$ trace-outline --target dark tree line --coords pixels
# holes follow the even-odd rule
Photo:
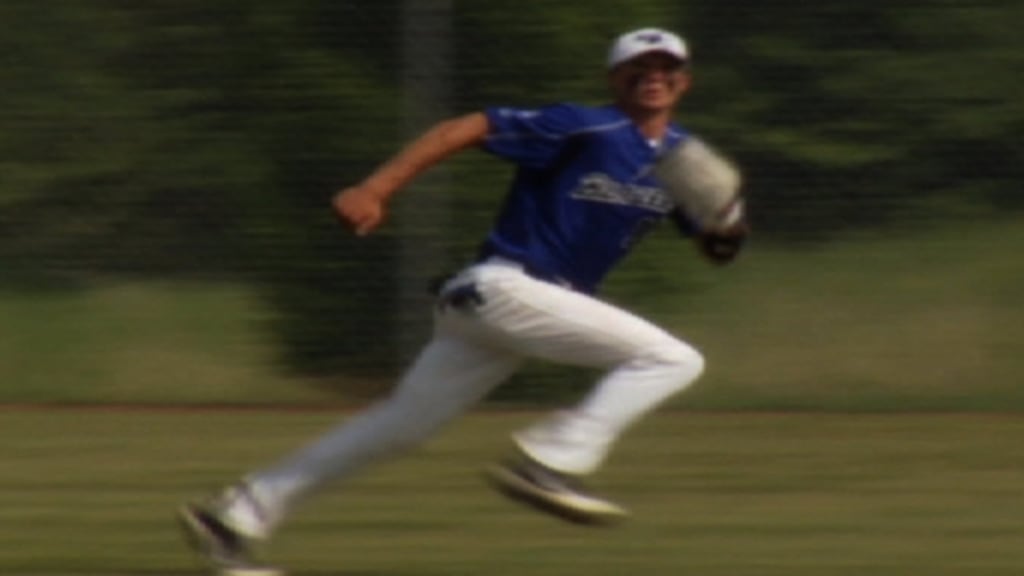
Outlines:
[[[334,190],[358,179],[409,136],[405,58],[402,2],[175,0],[44,3],[10,0],[0,5],[0,55],[0,281],[77,283],[107,273],[224,278],[259,284],[278,311],[273,327],[290,366],[308,372],[391,369],[396,334],[406,329],[394,314],[402,240],[417,224],[403,218],[371,241],[358,242],[339,231],[326,206]],[[451,36],[430,44],[449,46],[451,96],[436,109],[462,112],[493,104],[540,104],[559,99],[598,102],[604,98],[603,60],[610,38],[628,28],[655,23],[682,31],[694,52],[696,82],[679,119],[733,153],[746,169],[758,234],[770,241],[826,242],[850,227],[887,227],[972,213],[1020,210],[1024,116],[1019,70],[1024,69],[1023,3],[1010,0],[963,3],[951,0],[894,3],[881,0],[759,3],[654,1],[563,3],[498,0],[438,4],[450,18]],[[413,204],[443,202],[457,226],[430,232],[445,246],[438,273],[466,259],[498,203],[507,169],[478,154],[453,162],[443,192],[402,200]]]

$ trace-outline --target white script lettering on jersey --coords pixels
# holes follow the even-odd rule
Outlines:
[[[531,119],[540,116],[541,112],[540,110],[526,109],[500,108],[497,111],[499,115],[506,117],[514,117],[524,119]]]
[[[621,183],[602,173],[590,173],[581,178],[580,185],[570,193],[573,198],[590,201],[644,208],[662,214],[667,214],[675,207],[675,203],[667,193],[660,188]]]

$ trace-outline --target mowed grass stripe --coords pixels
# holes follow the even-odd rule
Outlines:
[[[358,478],[307,503],[265,552],[301,576],[360,576],[480,574],[621,576],[625,574],[774,575],[1018,575],[1024,567],[1024,504],[1020,495],[1024,480],[1024,418],[1008,415],[709,414],[676,411],[660,413],[631,432],[594,484],[635,511],[635,518],[618,529],[596,530],[564,525],[521,509],[492,494],[480,480],[480,467],[507,450],[506,433],[539,416],[531,413],[477,413],[466,418],[408,457],[379,465]],[[62,411],[0,411],[0,574],[69,575],[178,575],[196,572],[197,564],[181,543],[172,518],[176,506],[283,454],[348,416],[317,412],[202,411],[198,412]]]

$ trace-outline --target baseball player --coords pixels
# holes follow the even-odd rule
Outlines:
[[[690,85],[689,54],[681,37],[661,29],[641,29],[620,36],[611,47],[607,64],[612,103],[597,108],[565,103],[534,109],[497,107],[440,122],[411,143],[358,184],[337,193],[332,206],[340,220],[362,237],[381,226],[389,199],[422,172],[458,152],[475,146],[518,166],[495,223],[473,263],[443,283],[438,292],[433,336],[389,396],[274,465],[250,474],[208,502],[183,506],[179,516],[193,544],[224,574],[277,574],[251,558],[250,543],[268,538],[300,501],[327,485],[350,477],[371,461],[417,445],[486,396],[530,358],[603,369],[604,375],[581,402],[512,435],[516,456],[489,469],[488,477],[502,493],[569,521],[600,524],[625,516],[625,508],[585,489],[580,480],[599,468],[617,439],[631,424],[697,379],[705,364],[699,351],[648,321],[596,298],[593,294],[610,269],[658,222],[669,217],[716,262],[728,262],[738,253],[748,230],[743,219],[720,229],[699,229],[651,174],[658,156],[691,136],[672,121],[673,109]]]

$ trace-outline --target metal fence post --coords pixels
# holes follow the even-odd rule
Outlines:
[[[446,265],[446,239],[450,218],[450,173],[442,165],[423,175],[395,201],[393,216],[400,238],[397,278],[399,335],[396,340],[402,360],[410,358],[422,345],[430,329],[430,297],[425,289],[431,277],[441,272]],[[403,133],[406,138],[413,137],[434,123],[452,114],[452,0],[404,0],[402,11],[402,40]]]

